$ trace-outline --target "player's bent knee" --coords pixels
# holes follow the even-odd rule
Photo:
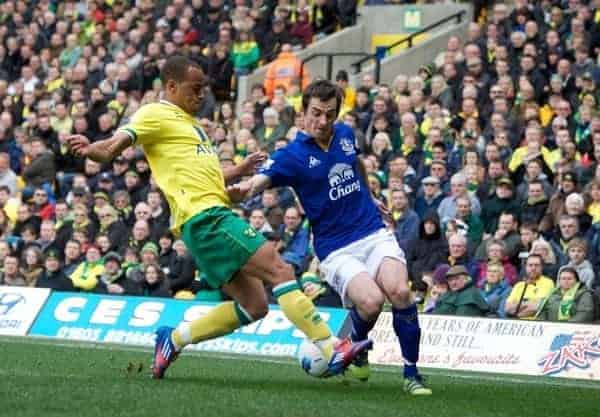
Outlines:
[[[392,290],[388,295],[391,300],[393,304],[398,302],[403,303],[405,303],[409,301],[411,297],[411,292],[408,286],[398,286]]]
[[[369,295],[360,299],[356,304],[357,308],[358,308],[365,318],[373,319],[377,317],[380,313],[383,307],[384,301],[384,297],[377,295]]]

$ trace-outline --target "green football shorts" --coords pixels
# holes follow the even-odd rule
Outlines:
[[[214,288],[218,288],[232,280],[235,274],[247,263],[250,258],[266,241],[262,234],[258,232],[231,210],[225,207],[213,207],[203,211],[189,219],[182,227],[182,239],[195,260],[199,270],[204,273],[207,283]]]

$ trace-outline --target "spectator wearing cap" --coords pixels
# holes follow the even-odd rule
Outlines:
[[[99,248],[91,244],[86,251],[85,258],[69,276],[76,290],[89,292],[97,289],[100,277],[104,271],[104,265]]]
[[[487,265],[487,270],[484,277],[484,281],[480,291],[482,296],[489,308],[489,312],[497,317],[502,318],[506,318],[505,305],[507,300],[512,290],[511,286],[504,276],[504,268],[502,264],[492,262]]]
[[[154,263],[158,263],[159,259],[159,247],[154,243],[148,240],[143,246],[139,252],[141,260],[139,264],[128,273],[128,278],[135,282],[139,283],[143,281],[143,271],[145,266]]]
[[[109,196],[114,192],[114,186],[112,174],[108,172],[101,172],[97,177],[97,181],[96,192],[101,192]]]
[[[42,274],[38,279],[36,283],[36,288],[47,288],[58,291],[73,291],[74,288],[71,280],[67,278],[61,267],[61,259],[60,252],[53,248],[45,252],[44,270]]]
[[[456,265],[449,268],[446,275],[449,291],[440,296],[433,311],[434,314],[456,315],[463,316],[485,316],[489,309],[487,304],[481,295],[478,289],[474,286],[467,270],[463,265]]]
[[[543,261],[541,256],[537,254],[530,254],[527,259],[526,264],[526,268],[524,280],[517,283],[513,288],[507,300],[505,309],[508,316],[531,320],[534,319],[537,312],[543,300],[550,295],[554,288],[554,284],[552,280],[546,276],[542,275]]]
[[[433,313],[437,303],[441,296],[448,292],[448,282],[446,278],[446,274],[450,268],[450,265],[443,263],[435,268],[428,284],[431,287],[424,302],[423,311],[425,313]]]
[[[110,172],[114,184],[113,188],[116,190],[121,190],[125,188],[124,180],[124,176],[125,172],[129,169],[129,162],[124,156],[120,155],[115,158],[112,163],[112,169]]]
[[[495,192],[494,196],[486,200],[482,205],[481,218],[486,233],[492,234],[496,231],[500,214],[506,212],[517,214],[519,210],[519,206],[515,197],[513,181],[507,177],[501,177],[496,182]]]
[[[579,275],[576,269],[570,266],[564,266],[559,270],[556,287],[552,292],[542,303],[536,316],[537,320],[581,323],[590,323],[595,319],[594,314],[595,310],[593,294],[580,279]]]
[[[540,231],[547,233],[551,232],[558,223],[560,218],[565,212],[565,202],[568,195],[577,191],[578,181],[576,175],[572,172],[566,172],[559,176],[559,185],[558,189],[550,198],[548,208],[540,224]]]
[[[103,257],[104,266],[104,270],[100,276],[96,292],[118,295],[135,294],[135,285],[125,277],[123,270],[121,268],[122,258],[117,252],[109,252]]]

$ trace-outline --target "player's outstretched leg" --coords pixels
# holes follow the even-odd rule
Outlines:
[[[406,265],[401,260],[390,258],[384,258],[380,265],[376,280],[392,304],[393,324],[394,330],[399,340],[404,362],[404,390],[412,395],[432,395],[431,389],[425,386],[423,379],[417,370],[417,363],[419,356],[419,347],[421,334],[416,305],[411,298],[408,282]]]
[[[260,291],[253,304],[254,313],[248,312],[249,308],[245,308],[236,301],[230,301],[219,304],[203,316],[191,322],[181,322],[176,329],[169,327],[161,327],[157,330],[152,374],[155,379],[162,379],[167,368],[176,360],[181,349],[187,345],[196,343],[228,334],[241,327],[263,317],[266,313],[268,306],[265,299],[260,299]]]
[[[376,321],[382,309],[385,299],[385,297],[381,290],[367,272],[361,272],[352,278],[347,285],[344,302],[345,305],[351,306],[350,315],[352,323],[351,341],[356,342],[366,340]],[[348,375],[361,381],[367,381],[370,375],[370,370],[367,350],[355,359],[353,363],[348,369]]]
[[[302,292],[293,274],[292,268],[282,260],[272,243],[268,242],[263,245],[250,259],[243,268],[241,272],[251,276],[259,277],[273,286],[273,293],[286,317],[311,340],[317,345],[329,360],[328,376],[340,374],[346,369],[358,355],[372,347],[372,341],[367,339],[356,343],[346,340],[339,341],[332,335],[328,326],[322,319],[311,300]]]

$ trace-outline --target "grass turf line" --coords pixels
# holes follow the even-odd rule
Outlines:
[[[157,381],[149,379],[150,352],[144,349],[122,349],[114,345],[105,349],[83,344],[56,344],[28,339],[0,337],[0,416],[22,417],[55,416],[73,417],[118,416],[207,416],[307,417],[312,416],[343,417],[362,416],[419,416],[452,417],[522,416],[545,417],[572,415],[585,417],[597,415],[598,384],[582,382],[580,387],[574,384],[562,385],[555,379],[532,379],[535,383],[522,379],[507,383],[500,375],[497,381],[467,378],[465,373],[458,373],[459,378],[426,371],[435,396],[427,398],[412,398],[402,393],[399,370],[387,367],[375,372],[367,384],[343,384],[340,378],[319,381],[304,374],[297,363],[291,360],[275,360],[267,361],[241,357],[224,358],[214,354],[184,354],[169,371],[165,380]],[[539,380],[548,380],[551,384],[540,384]],[[140,363],[145,367],[141,372],[137,372]]]

